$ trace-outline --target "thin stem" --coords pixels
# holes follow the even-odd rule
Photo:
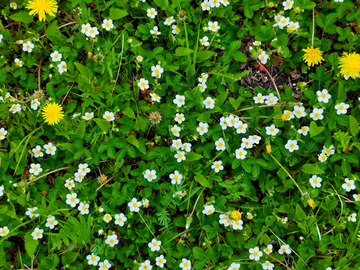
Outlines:
[[[270,107],[282,107],[285,105],[263,105],[259,106],[259,108]],[[239,112],[253,109],[255,107],[250,107],[242,109],[232,112],[231,114],[233,114]]]
[[[344,77],[340,77],[335,83],[334,85],[330,87],[328,91],[330,92],[330,90],[336,86],[342,79]]]
[[[265,71],[266,71],[270,78],[276,90],[280,104],[281,102],[282,104],[280,94],[276,84],[273,78],[269,72],[263,64],[257,59],[257,63],[262,67],[263,67]]]
[[[69,167],[65,167],[54,170],[43,175],[36,178],[34,181],[28,182],[28,184],[32,183],[46,176],[58,171],[67,169],[78,168],[73,166],[67,166]]]
[[[218,31],[218,29],[214,34],[210,42],[210,43],[207,47],[205,51],[207,51],[210,47]]]
[[[122,44],[121,57],[119,66],[116,79],[114,85],[113,89],[111,94],[113,94],[113,93],[115,89],[116,85],[119,75],[122,63],[123,52],[124,46],[124,34],[122,34]]]
[[[312,37],[312,48],[314,45],[314,38],[315,24],[315,16],[314,12],[315,12],[313,7],[313,22]]]

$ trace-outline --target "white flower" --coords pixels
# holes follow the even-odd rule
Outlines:
[[[232,263],[228,269],[226,270],[239,270],[241,265],[236,263]]]
[[[150,182],[153,180],[155,180],[157,178],[156,173],[156,171],[155,170],[151,170],[147,169],[145,172],[144,177],[146,179]]]
[[[31,101],[31,108],[35,110],[37,110],[39,105],[40,105],[40,101],[39,103],[38,99],[35,98],[35,99]]]
[[[180,264],[180,268],[182,268],[184,270],[190,270],[191,268],[191,261],[184,258],[183,258],[181,263]]]
[[[109,245],[111,247],[113,247],[118,244],[119,240],[118,242],[117,235],[115,234],[111,235],[108,235],[106,241],[105,239],[105,243]]]
[[[102,25],[102,26],[105,30],[109,31],[114,27],[113,22],[111,19],[104,19]]]
[[[197,133],[198,131],[200,135],[203,135],[207,133],[208,131],[208,124],[206,123],[200,122],[199,125],[200,126],[196,129]]]
[[[263,269],[266,270],[273,270],[274,266],[274,264],[270,263],[272,262],[267,261],[266,262],[262,264]]]
[[[177,196],[181,196],[181,198],[186,195],[181,191],[178,191],[174,193],[173,196],[173,197]]]
[[[300,106],[296,105],[294,108],[294,110],[293,114],[298,118],[304,117],[306,116],[305,107]]]
[[[67,66],[66,62],[62,61],[59,65],[58,63],[58,67],[57,65],[59,73],[62,74],[62,73],[67,71]]]
[[[124,226],[124,222],[127,221],[127,217],[122,213],[118,214],[116,214],[115,217],[115,222],[114,222],[115,224],[120,226]]]
[[[282,16],[280,22],[278,24],[279,28],[282,29],[288,25],[290,21],[290,19],[286,17]]]
[[[264,96],[260,93],[258,93],[257,96],[253,97],[254,101],[255,104],[259,104],[258,103],[262,104],[266,101],[265,100]]]
[[[224,131],[228,126],[227,117],[221,117],[220,120],[220,125]]]
[[[291,22],[291,20],[287,26],[287,31],[290,32],[294,31],[300,28],[299,22]]]
[[[239,121],[239,119],[233,115],[229,115],[227,118],[227,121],[226,119],[228,127],[234,127]]]
[[[173,156],[177,159],[177,163],[178,161],[179,163],[186,159],[185,152],[183,151],[177,151],[177,153]]]
[[[321,120],[325,117],[321,114],[323,114],[323,109],[314,108],[312,113],[310,115],[311,118],[316,121],[317,120],[321,119],[319,120]]]
[[[211,44],[207,41],[210,39],[206,36],[205,36],[201,39],[200,40],[201,45],[205,46],[209,46]]]
[[[319,156],[319,158],[318,158],[320,162],[325,162],[328,158],[328,157],[325,153],[321,153]]]
[[[163,268],[165,263],[168,261],[164,258],[164,255],[160,255],[160,256],[155,258],[156,260],[156,265],[160,267],[161,268]]]
[[[360,201],[360,194],[353,194],[354,200],[356,201]],[[0,186],[0,188],[1,188],[1,187]],[[0,194],[0,196],[1,196],[1,195]]]
[[[54,62],[61,61],[62,55],[63,54],[60,54],[57,50],[55,51],[54,52],[50,54],[50,56]]]
[[[231,220],[231,224],[234,230],[242,230],[243,228],[242,223],[243,225],[243,221],[241,220]]]
[[[328,156],[329,156],[335,153],[334,148],[334,147],[332,144],[331,146],[327,148],[324,146],[322,152],[323,153],[327,155]]]
[[[261,41],[259,41],[255,40],[253,43],[254,46],[260,46],[261,45]]]
[[[268,53],[267,55],[265,51],[263,51],[259,54],[258,59],[260,60],[262,64],[266,64],[269,57]]]
[[[10,5],[10,7],[14,9],[14,10],[17,9],[17,4],[15,2],[11,2]]]
[[[249,135],[249,139],[253,142],[251,143],[259,144],[261,139],[261,137],[256,135],[251,135],[250,137]]]
[[[89,120],[93,118],[94,116],[94,112],[88,113],[87,111],[83,117],[82,115],[82,119],[87,120]]]
[[[56,146],[54,146],[50,141],[49,143],[44,145],[44,149],[46,150],[46,154],[56,155],[55,154],[56,150],[57,150]]]
[[[299,146],[297,144],[297,140],[288,140],[286,146],[285,144],[285,148],[289,150],[289,152],[292,152],[299,149]]]
[[[82,114],[80,113],[75,113],[74,115],[73,113],[72,119],[74,119]]]
[[[152,76],[157,78],[161,78],[161,74],[162,74],[164,70],[163,69],[160,65],[155,65],[157,66],[153,66],[151,67],[152,75]]]
[[[176,169],[172,174],[169,175],[169,176],[171,180],[171,184],[180,184],[183,177]]]
[[[266,105],[274,105],[278,102],[278,98],[271,93],[267,98],[266,103]]]
[[[182,147],[182,143],[181,139],[176,139],[178,140],[173,140],[172,143],[172,147],[173,147],[178,150]]]
[[[172,25],[172,33],[175,35],[180,33],[180,28],[176,25]]]
[[[83,173],[85,175],[90,172],[90,168],[89,168],[87,163],[83,163],[85,164],[79,164],[78,168],[78,172],[81,173]]]
[[[88,23],[86,24],[82,24],[82,26],[81,33],[86,34],[88,37],[88,33],[91,27],[92,26]]]
[[[346,190],[348,192],[355,189],[354,180],[350,180],[347,178],[346,177],[345,182],[342,186],[342,188]]]
[[[161,33],[161,32],[157,30],[159,30],[157,26],[154,26],[152,30],[150,30],[150,33],[154,35],[160,35]]]
[[[213,22],[209,21],[208,24],[208,29],[214,32],[218,31],[220,28],[220,26],[218,26],[218,22],[217,21]]]
[[[236,131],[238,134],[242,134],[246,133],[246,130],[248,126],[248,124],[244,123],[243,122],[239,120],[238,122],[234,124],[235,129],[236,127]]]
[[[284,218],[282,218],[281,221],[284,225],[285,224],[288,222],[288,218],[286,217]]]
[[[39,229],[37,226],[31,234],[34,240],[37,240],[42,238],[43,236],[44,229],[43,231],[43,229]]]
[[[150,94],[152,101],[160,102],[161,98],[158,94],[154,93],[150,93]]]
[[[35,207],[32,207],[34,208],[27,208],[27,212],[25,214],[29,216],[31,218],[35,216],[36,217],[40,216],[38,215],[40,214],[33,214],[33,212],[39,208]]]
[[[67,194],[66,197],[67,198],[66,203],[70,205],[71,207],[75,207],[79,202],[79,198],[78,200],[77,195],[76,193],[71,193],[73,194]]]
[[[17,58],[15,58],[14,61],[16,66],[21,67],[22,67],[22,61]]]
[[[252,260],[258,261],[263,254],[259,249],[260,248],[256,247],[254,248],[250,248],[249,252],[250,254],[249,259]]]
[[[75,184],[74,180],[70,179],[67,179],[65,183],[65,187],[67,187],[70,191],[75,185]]]
[[[139,212],[140,209],[138,208],[142,205],[140,201],[136,201],[138,200],[135,198],[133,198],[131,202],[128,203],[129,208],[130,206],[130,211],[133,212]]]
[[[219,151],[225,150],[226,146],[225,147],[225,143],[223,139],[224,138],[218,138],[220,139],[215,142],[216,150]]]
[[[185,96],[181,95],[176,95],[174,101],[173,99],[173,103],[177,105],[178,107],[182,107],[185,103]]]
[[[103,116],[103,118],[109,122],[113,121],[115,120],[114,113],[107,111],[106,110]]]
[[[161,242],[162,241],[158,241],[154,238],[148,245],[151,249],[151,251],[158,251],[160,250]]]
[[[41,168],[40,164],[35,164],[33,163],[29,166],[31,167],[29,171],[30,173],[35,175],[35,176],[42,172],[42,168]]]
[[[276,136],[279,131],[279,129],[274,126],[276,125],[272,124],[270,127],[266,127],[266,134],[269,135]]]
[[[208,74],[204,73],[202,73],[200,78],[198,78],[198,81],[201,83],[206,83],[206,82],[208,78]]]
[[[211,8],[218,7],[220,7],[220,0],[210,0],[210,4]]]
[[[287,116],[286,121],[289,121],[294,118],[294,114],[290,111],[288,110],[284,110],[284,114]]]
[[[11,111],[14,115],[16,112],[20,112],[21,111],[21,107],[20,104],[13,104],[9,110],[10,113]]]
[[[143,263],[141,263],[141,265],[138,270],[151,270],[152,268],[151,264],[150,266],[150,262],[151,261],[147,260]]]
[[[137,61],[142,62],[143,61],[143,57],[140,55],[139,55],[136,57]]]
[[[34,49],[34,44],[31,43],[31,41],[27,41],[27,42],[22,44],[23,46],[23,51],[32,52],[33,47]]]
[[[104,262],[100,262],[99,265],[99,270],[101,269],[102,270],[106,270],[110,269],[111,265],[108,260],[104,260]]]
[[[147,80],[143,78],[141,78],[138,83],[139,88],[142,90],[148,89],[149,87],[148,80]]]
[[[41,147],[42,146],[38,145],[36,147],[32,149],[32,153],[33,152],[35,157],[38,158],[36,157],[40,157],[44,156],[43,152],[41,151]],[[0,140],[1,138],[1,128],[0,130]]]
[[[147,9],[147,16],[151,18],[155,18],[156,14],[157,16],[157,11],[153,8],[149,8],[151,9]]]
[[[253,147],[253,141],[249,138],[250,139],[243,137],[245,138],[242,138],[241,148],[245,148],[249,149]]]
[[[346,104],[342,102],[342,103],[336,105],[335,108],[337,110],[337,114],[339,115],[341,114],[345,114],[347,113],[347,109],[351,106],[348,104]]]
[[[89,204],[85,204],[82,202],[81,201],[78,207],[78,209],[82,215],[87,214],[89,214]]]
[[[253,215],[249,212],[247,212],[247,217],[250,221],[251,220],[253,219]]]
[[[0,227],[0,236],[4,237],[5,236],[9,233],[9,230],[7,226],[3,226],[5,227]]]
[[[103,218],[103,220],[107,223],[109,223],[112,219],[111,215],[107,213],[106,213]]]
[[[149,200],[147,199],[143,199],[142,201],[142,205],[146,208],[150,207],[149,206]]]
[[[77,172],[74,174],[75,180],[76,181],[80,183],[82,182],[85,177],[86,174],[81,172]]]
[[[203,102],[203,103],[205,106],[205,108],[209,109],[213,109],[215,105],[215,101],[210,97],[207,97]]]
[[[88,33],[87,31],[86,35],[92,37],[90,38],[95,38],[97,34],[98,36],[99,32],[97,28],[98,27],[91,27],[93,28],[89,28]]]
[[[91,255],[87,255],[86,259],[88,260],[88,264],[91,265],[92,265],[96,266],[98,263],[100,259],[100,257],[95,255],[93,252]]]
[[[184,114],[182,113],[176,113],[176,115],[174,119],[177,123],[181,124],[185,119]]]
[[[205,1],[201,3],[201,8],[202,6],[203,11],[207,10],[211,10],[209,9],[211,8],[209,2],[206,0]]]
[[[207,205],[203,208],[205,209],[202,211],[203,214],[210,215],[214,213],[215,211],[215,209],[213,205]]]
[[[4,192],[3,194],[4,188],[4,187],[2,184],[0,187],[0,197],[3,196]]]
[[[237,160],[238,159],[245,159],[247,152],[247,151],[242,148],[237,149],[235,152]]]
[[[303,135],[306,136],[307,135],[309,131],[309,127],[307,126],[302,126],[299,130],[298,128],[298,133]]]
[[[291,252],[289,245],[281,245],[281,246],[278,252],[279,252],[280,255],[283,255],[284,253],[288,254],[292,253]]]
[[[328,102],[331,97],[331,96],[328,92],[328,90],[324,89],[321,91],[317,91],[316,93],[318,96],[318,101],[321,102],[328,103]]]
[[[168,18],[167,18],[164,23],[164,25],[168,25],[169,27],[174,21],[175,23],[174,17],[172,16]]]
[[[216,173],[220,171],[221,169],[222,171],[224,167],[222,165],[222,161],[220,160],[221,161],[216,161],[212,164],[211,168],[215,170]]]
[[[54,219],[56,218],[53,216],[49,216],[46,221],[48,222],[45,224],[45,226],[51,228],[49,229],[54,229],[54,228],[58,223],[58,221]]]
[[[272,253],[273,249],[273,247],[270,243],[264,250],[265,253],[268,254]]]
[[[205,83],[200,83],[196,86],[198,86],[200,91],[203,93],[206,89],[207,87]]]
[[[174,136],[178,137],[180,136],[181,128],[176,125],[175,125],[171,128],[171,132],[172,132]]]
[[[220,217],[219,223],[224,225],[227,226],[226,224],[228,219],[229,220],[230,220],[230,224],[231,222],[231,221],[227,216],[223,214],[220,214],[219,219]]]
[[[356,216],[358,214],[354,213],[352,214],[348,217],[348,221],[356,222],[357,221]]]
[[[289,10],[293,7],[294,1],[292,0],[287,0],[283,2],[284,10]]]

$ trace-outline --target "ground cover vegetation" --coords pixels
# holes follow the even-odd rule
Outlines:
[[[249,0],[143,0],[139,1],[67,0],[5,0],[0,3],[0,269],[181,269],[266,270],[291,269],[304,270],[359,269],[360,150],[359,129],[360,40],[359,36],[360,2],[347,0],[318,1],[302,0],[271,1]]]

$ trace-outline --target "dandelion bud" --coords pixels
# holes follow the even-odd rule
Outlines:
[[[266,145],[267,154],[270,154],[272,152],[271,147],[271,145],[269,144]]]
[[[192,217],[190,216],[188,217],[187,218],[186,223],[186,227],[184,228],[188,229],[189,228],[192,221]]]
[[[241,219],[243,213],[236,210],[235,210],[231,212],[230,216],[233,220],[237,221]]]
[[[14,44],[18,44],[19,45],[23,44],[23,40],[17,40],[19,41],[14,42]]]
[[[92,52],[88,52],[88,58],[89,60],[92,56]]]

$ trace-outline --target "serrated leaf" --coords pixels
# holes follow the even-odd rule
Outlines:
[[[241,42],[240,40],[236,40],[236,41],[231,42],[228,50],[230,53],[237,51],[240,47],[241,46]]]
[[[28,14],[29,13],[25,11],[21,11],[19,12],[14,14],[10,16],[11,19],[19,22],[25,23],[29,23],[33,21],[34,17]]]
[[[175,54],[178,56],[183,56],[188,55],[194,51],[188,48],[183,47],[179,47],[175,50]]]
[[[351,115],[349,115],[350,129],[351,134],[354,136],[356,136],[359,131],[359,125],[356,119]]]
[[[83,138],[85,134],[86,126],[85,119],[84,121],[83,119],[77,128],[75,133],[81,137],[82,138]]]
[[[93,78],[93,74],[89,68],[77,62],[74,62],[74,64],[81,74],[85,76],[87,78],[91,78],[89,79]]]
[[[122,10],[115,8],[111,8],[110,11],[110,18],[113,20],[117,20],[124,17],[128,15],[128,12],[126,10]]]
[[[26,233],[24,239],[25,237],[25,247],[26,251],[28,254],[31,259],[35,253],[36,248],[39,242],[38,240],[34,240],[31,234],[32,232],[31,230]]]
[[[135,118],[135,114],[133,110],[129,107],[127,108],[123,111],[123,114],[131,118]]]
[[[196,63],[200,63],[210,58],[217,53],[209,51],[199,51],[197,54],[196,59]]]
[[[323,174],[324,172],[323,170],[318,167],[315,166],[310,164],[306,164],[302,166],[302,171],[307,174]]]
[[[111,125],[107,120],[95,118],[94,120],[101,129],[106,132],[107,131],[110,129]]]
[[[210,188],[211,186],[209,182],[202,174],[198,173],[196,173],[195,180],[200,184],[205,187],[206,187]]]

